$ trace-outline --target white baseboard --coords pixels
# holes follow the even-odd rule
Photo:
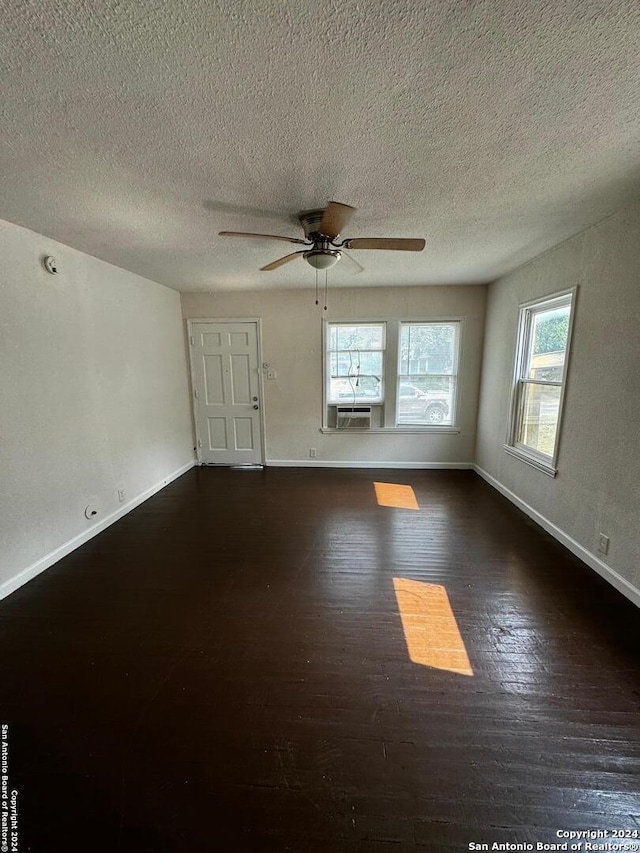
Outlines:
[[[355,461],[307,459],[292,460],[269,459],[264,464],[269,467],[309,467],[365,469],[369,468],[378,469],[403,469],[426,470],[447,470],[451,469],[470,470],[474,468],[473,463],[446,462],[436,463],[405,462]]]
[[[125,504],[103,519],[63,544],[0,585],[0,600],[8,596],[26,583],[117,521],[173,481],[192,468],[197,463],[193,460],[175,471]]]
[[[599,558],[533,508],[491,475],[477,465],[473,465],[474,470],[487,482],[514,504],[575,555],[600,575],[637,606],[640,607],[640,590],[638,589]]]

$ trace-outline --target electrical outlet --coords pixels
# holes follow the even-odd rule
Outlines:
[[[118,501],[122,503],[123,502],[125,501],[126,497],[126,488],[123,486],[119,487],[118,487],[117,491]]]
[[[603,533],[599,533],[598,548],[598,552],[602,555],[606,555],[608,554],[610,538]]]
[[[316,448],[309,448],[309,457],[312,458],[316,458],[317,454],[317,452]]]

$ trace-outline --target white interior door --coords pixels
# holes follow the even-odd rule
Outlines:
[[[207,464],[246,464],[262,462],[262,428],[258,351],[258,333],[257,322],[195,322],[191,324],[190,334],[195,418],[200,462]]]

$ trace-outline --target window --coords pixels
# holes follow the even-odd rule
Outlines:
[[[458,363],[459,322],[423,322],[419,323],[400,323],[400,330],[398,369],[397,424],[408,424],[425,425],[442,424],[451,425],[454,421],[454,409]]]
[[[330,404],[382,403],[384,398],[384,359],[386,330],[385,323],[351,324],[339,324],[328,325],[327,392],[327,399]]]
[[[425,430],[455,431],[457,384],[461,323],[459,319],[408,321],[387,319],[383,321],[341,322],[325,322],[325,401],[323,427],[330,431],[343,428],[339,415],[341,407],[370,407],[370,425],[365,428],[381,431],[398,430],[407,432]],[[355,417],[348,427],[364,429],[364,425]]]
[[[550,474],[555,476],[563,397],[566,378],[574,296],[573,291],[520,306],[519,326],[511,410],[510,431],[506,449]]]

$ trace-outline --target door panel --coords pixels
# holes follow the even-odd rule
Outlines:
[[[253,437],[253,429],[252,420],[249,418],[234,418],[235,440],[235,450],[248,450],[253,449],[254,444]]]
[[[225,418],[207,418],[208,428],[209,450],[227,450],[226,422]]]
[[[203,364],[205,387],[205,399],[207,405],[224,404],[223,371],[222,357],[219,355],[203,355]]]
[[[203,346],[210,347],[219,347],[221,344],[221,337],[220,333],[203,333],[201,338]]]
[[[244,332],[230,332],[230,343],[233,348],[249,348],[249,341],[248,334]]]
[[[257,322],[235,323],[196,323],[191,326],[191,353],[194,384],[194,408],[199,448],[199,459],[206,464],[246,464],[262,462],[262,436],[260,410],[260,393]]]
[[[231,354],[230,358],[232,402],[237,405],[251,403],[250,377],[250,365],[249,356],[244,354],[240,355]]]

